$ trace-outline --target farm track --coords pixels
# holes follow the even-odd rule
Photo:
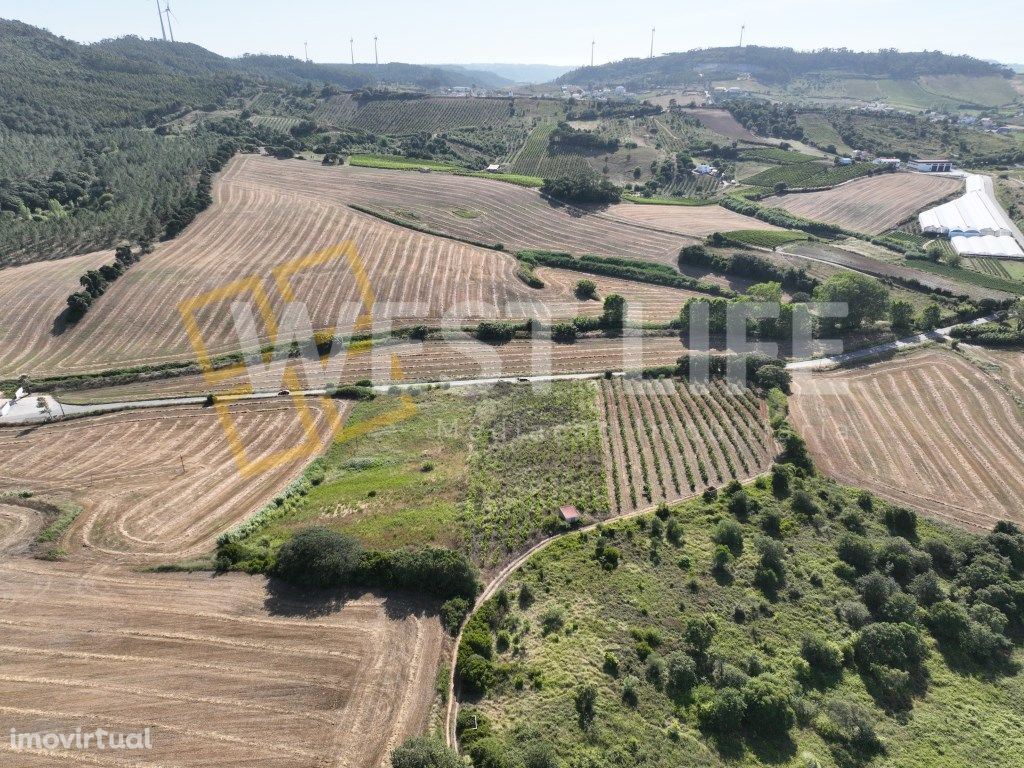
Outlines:
[[[791,415],[822,470],[844,483],[865,487],[896,503],[904,504],[929,515],[969,529],[990,529],[1000,518],[1024,522],[1024,436],[1024,422],[1019,405],[1006,390],[1020,391],[1019,360],[1011,360],[1005,382],[951,353],[930,350],[892,361],[795,380],[797,390],[791,401]]]
[[[618,484],[611,497],[620,500],[619,508],[632,509],[662,502],[673,502],[714,485],[722,485],[734,477],[743,480],[763,473],[772,462],[776,447],[773,435],[759,412],[742,407],[737,403],[746,394],[736,395],[717,383],[703,392],[682,383],[656,380],[642,381],[616,379],[601,382],[601,399],[608,426],[604,434],[611,444],[606,447],[606,459],[615,463],[610,472]]]
[[[46,425],[24,430],[0,430],[0,487],[27,488],[44,497],[74,502],[83,509],[63,543],[77,560],[149,565],[209,554],[218,535],[245,519],[276,495],[325,446],[338,425],[317,400],[306,401],[310,414],[310,453],[289,453],[252,478],[241,472],[221,421],[214,409],[181,407],[124,413]],[[302,419],[290,401],[249,402],[231,406],[228,412],[246,459],[252,463],[304,444],[308,437]]]
[[[328,380],[351,383],[365,379],[392,376],[391,359],[396,356],[402,371],[401,378],[386,380],[391,383],[455,381],[480,377],[546,375],[544,355],[535,359],[534,355],[544,353],[544,346],[519,339],[502,345],[492,345],[470,339],[424,342],[403,342],[378,346],[373,352],[354,353],[342,362],[343,355],[339,355],[337,368],[329,368]],[[595,373],[634,367],[673,365],[686,351],[676,336],[641,338],[638,357],[633,346],[624,347],[622,338],[582,338],[573,344],[550,344],[550,374]],[[67,393],[60,398],[65,402],[86,404],[115,402],[218,393],[248,393],[254,389],[248,375],[238,375],[212,384],[200,373]],[[270,364],[268,380],[257,380],[259,391],[274,391],[282,387],[285,365],[296,371],[302,389],[315,388],[322,382],[308,380],[301,366],[288,365],[292,360]]]
[[[962,185],[960,180],[915,173],[885,173],[874,177],[859,179],[825,191],[790,194],[765,198],[762,205],[782,208],[796,215],[841,226],[848,229],[877,235],[890,229],[932,204],[956,192]]]
[[[90,730],[100,727],[129,734],[151,727],[152,750],[132,754],[132,766],[230,766],[271,765],[287,767],[380,768],[388,764],[391,747],[426,727],[444,637],[433,605],[397,595],[337,595],[337,604],[309,603],[288,591],[267,594],[263,580],[237,574],[224,576],[135,573],[113,567],[42,563],[26,559],[0,561],[3,640],[0,644],[0,712],[11,727],[21,732]],[[106,753],[95,750],[18,753],[16,765],[128,765]],[[9,742],[0,742],[0,762],[8,765]]]
[[[530,289],[515,277],[516,261],[508,255],[420,233],[351,211],[348,203],[421,200],[422,209],[450,219],[450,234],[491,240],[530,237],[518,244],[672,260],[686,238],[627,225],[601,213],[574,217],[567,209],[551,207],[534,192],[489,180],[348,168],[323,168],[298,161],[282,162],[248,155],[234,160],[214,185],[215,204],[178,238],[160,246],[116,282],[77,325],[57,334],[51,329],[84,270],[112,260],[112,254],[95,254],[4,270],[0,294],[0,375],[59,375],[196,358],[178,308],[180,303],[253,276],[263,281],[272,311],[280,318],[283,301],[275,286],[270,270],[295,259],[350,240],[355,243],[375,299],[374,320],[403,325],[436,322],[451,314],[466,322],[499,315],[565,318],[598,311],[594,302],[579,302],[572,293],[570,278],[560,276],[542,290]],[[334,326],[343,307],[359,306],[360,294],[350,266],[342,259],[303,270],[290,280],[296,299],[306,305],[314,329]],[[232,352],[239,347],[227,297],[195,313],[210,355]],[[668,312],[672,294],[685,301],[686,293],[635,284],[638,298],[651,297],[658,314]],[[474,220],[460,219],[450,211],[473,206],[491,211]],[[256,324],[261,343],[269,339],[260,322]],[[628,297],[631,285],[619,280]]]

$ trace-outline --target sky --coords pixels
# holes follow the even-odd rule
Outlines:
[[[939,50],[1014,63],[1024,61],[1024,4],[1017,0],[931,0],[927,3],[878,0],[725,0],[709,3],[682,3],[678,0],[645,0],[631,4],[616,0],[535,0],[456,2],[445,0],[396,0],[358,3],[335,0],[170,0],[175,39],[193,42],[223,55],[237,56],[247,52],[304,56],[304,43],[308,43],[310,58],[321,63],[349,61],[349,39],[354,37],[356,61],[373,62],[373,36],[379,36],[380,60],[416,63],[540,63],[573,66],[588,64],[594,39],[596,64],[649,54],[651,28],[655,27],[655,53],[738,44],[741,25],[746,24],[745,43],[798,48],[843,47],[866,51],[892,47],[904,50]],[[0,0],[0,17],[18,19],[82,43],[131,34],[144,38],[161,35],[155,0]]]

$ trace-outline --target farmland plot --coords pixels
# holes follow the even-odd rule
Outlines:
[[[284,302],[272,275],[273,268],[347,241],[353,242],[375,299],[374,319],[390,319],[396,324],[435,324],[450,311],[466,322],[499,314],[507,307],[518,309],[517,318],[534,307],[538,313],[572,318],[582,306],[562,288],[531,290],[514,276],[518,265],[511,256],[405,229],[348,209],[347,202],[375,202],[422,211],[421,221],[471,239],[490,238],[526,245],[660,257],[672,261],[686,238],[623,224],[601,214],[576,216],[572,209],[551,207],[532,191],[488,180],[346,168],[334,172],[299,161],[283,162],[250,156],[235,160],[214,186],[215,204],[179,237],[157,248],[116,282],[76,326],[64,330],[54,321],[64,311],[66,295],[78,289],[78,275],[112,258],[98,254],[4,270],[0,294],[0,375],[41,375],[100,370],[196,358],[179,307],[183,303],[246,279],[256,277],[267,291],[271,309],[278,318]],[[351,266],[343,257],[304,268],[289,279],[297,301],[305,303],[314,330],[335,326],[340,308],[363,299]],[[235,351],[239,344],[230,310],[234,296],[212,302],[195,313],[210,355]],[[424,311],[402,313],[401,303],[418,302]],[[453,210],[481,210],[478,218],[459,218]],[[270,339],[261,325],[260,341]]]
[[[150,732],[152,749],[119,754],[134,766],[278,766],[282,768],[381,768],[390,764],[390,749],[427,728],[443,634],[433,604],[398,595],[330,595],[328,600],[313,603],[287,591],[266,592],[264,580],[242,575],[143,574],[104,567],[68,566],[18,558],[0,562],[3,638],[0,642],[0,713],[6,725],[23,733],[107,730],[118,733]],[[0,764],[22,767],[67,764],[123,766],[130,763],[95,749],[12,753],[7,736],[0,742]]]
[[[1018,405],[995,377],[955,355],[938,351],[930,351],[860,369],[835,371],[796,382],[796,394],[791,399],[792,420],[806,440],[819,468],[844,483],[866,487],[893,502],[910,506],[924,513],[967,528],[989,529],[1001,518],[1024,523],[1024,422]]]
[[[747,390],[735,391],[719,380],[703,390],[671,379],[643,381],[618,379],[602,382],[600,398],[604,422],[604,442],[608,466],[609,494],[613,509],[620,513],[664,501],[675,501],[712,486],[719,486],[733,479],[748,479],[766,470],[774,459],[777,449],[762,403]]]
[[[351,119],[350,126],[375,134],[386,134],[435,133],[454,130],[461,127],[481,125],[497,127],[511,121],[509,99],[457,98],[438,97],[413,100],[389,100],[371,101],[362,106]]]
[[[913,173],[884,173],[876,176],[851,182],[830,190],[770,197],[761,202],[765,206],[782,208],[798,216],[838,225],[848,229],[874,234],[880,234],[934,203],[956,192],[961,186],[960,180]]]
[[[682,114],[698,119],[705,127],[714,132],[734,140],[759,142],[778,143],[774,140],[760,138],[742,125],[726,110],[698,108],[696,109],[683,109]]]
[[[667,205],[621,204],[609,211],[611,216],[631,223],[688,236],[703,237],[717,231],[744,230],[779,230],[780,228],[753,218],[736,213],[717,205],[682,206]]]
[[[308,401],[312,440],[310,453],[286,455],[253,477],[242,474],[221,420],[213,410],[185,407],[129,412],[41,426],[32,430],[0,429],[0,488],[28,488],[50,499],[71,501],[83,508],[63,545],[75,555],[93,560],[115,558],[120,562],[153,563],[204,555],[211,551],[218,535],[252,514],[298,474],[304,464],[324,447],[337,425],[316,401]],[[302,419],[289,401],[231,405],[230,416],[246,458],[252,463],[303,444],[307,436]]]
[[[596,210],[549,202],[533,190],[482,178],[349,167],[322,167],[300,162],[280,162],[254,156],[237,157],[223,177],[224,183],[295,195],[322,203],[357,204],[431,231],[486,244],[502,244],[506,250],[547,249],[573,253],[636,258],[675,264],[679,248],[697,240],[625,221],[614,215],[622,205]],[[456,212],[472,210],[478,215],[467,219]]]

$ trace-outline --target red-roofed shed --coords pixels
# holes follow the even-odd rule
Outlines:
[[[580,520],[580,514],[576,507],[572,505],[567,505],[560,507],[559,511],[563,520],[571,525],[577,524]]]

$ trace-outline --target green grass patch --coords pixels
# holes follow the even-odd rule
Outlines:
[[[634,194],[624,193],[621,200],[635,204],[650,205],[683,206],[690,207],[712,205],[716,204],[715,200],[707,198],[682,197],[678,198],[670,197],[669,198],[653,196],[649,198]]]
[[[440,171],[450,171],[465,170],[461,166],[427,159],[419,159],[396,156],[361,154],[350,155],[348,160],[349,164],[356,167],[365,167],[396,170],[419,170],[423,168]]]
[[[36,542],[40,544],[58,542],[65,533],[70,527],[81,512],[81,508],[76,506],[66,505],[61,507],[59,516],[37,535]]]

